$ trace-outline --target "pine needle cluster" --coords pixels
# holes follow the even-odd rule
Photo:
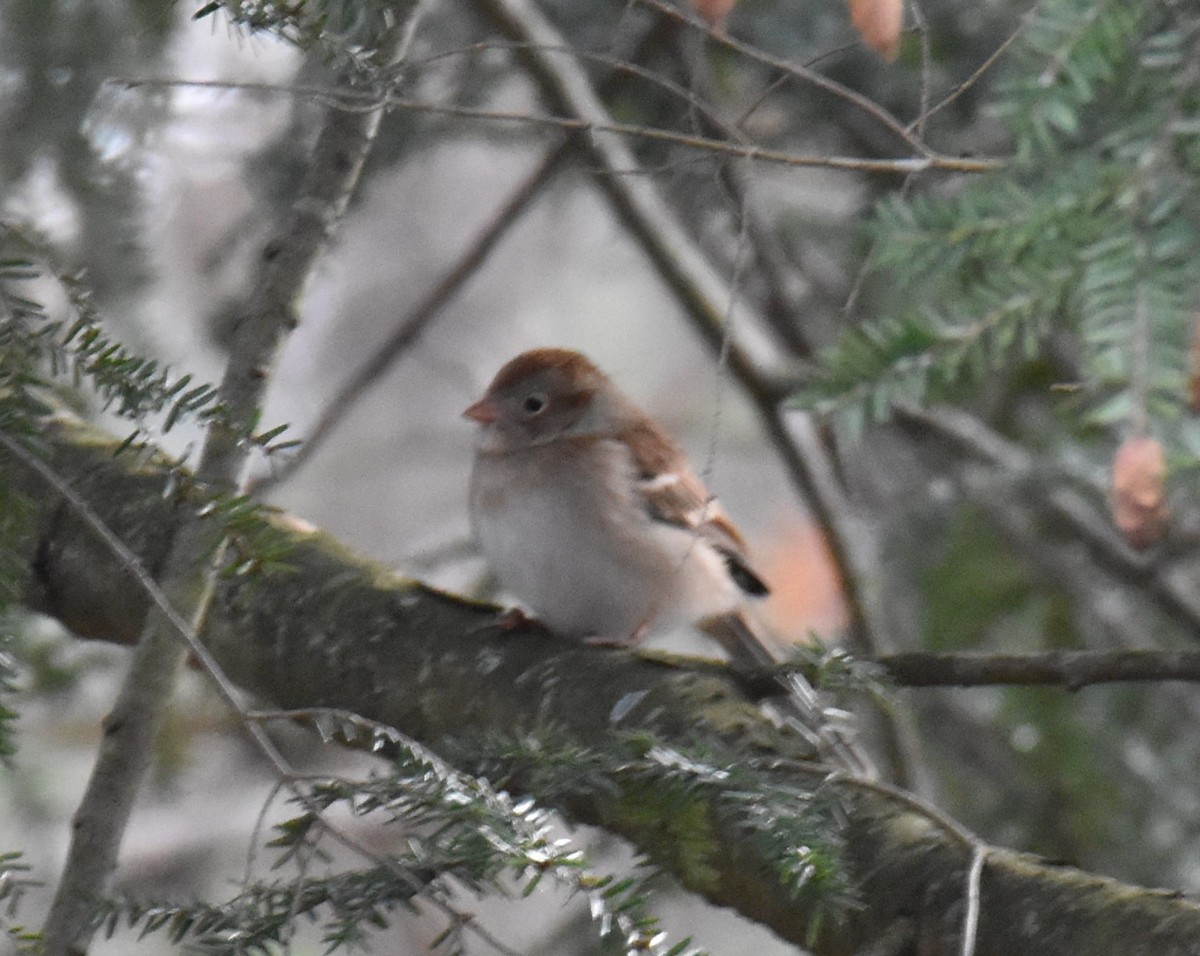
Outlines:
[[[583,895],[599,935],[621,952],[673,956],[692,951],[690,938],[672,944],[650,910],[646,876],[620,878],[596,872],[574,840],[556,835],[553,815],[528,796],[514,797],[483,778],[459,771],[393,730],[350,714],[316,711],[293,715],[310,721],[323,737],[392,755],[391,771],[358,780],[331,778],[301,783],[293,800],[304,812],[277,825],[272,847],[280,851],[274,867],[295,862],[300,875],[250,883],[235,897],[219,904],[146,902],[127,898],[106,902],[98,920],[110,936],[122,923],[138,929],[142,936],[158,932],[207,954],[269,953],[292,940],[301,917],[318,924],[328,951],[367,944],[373,931],[387,927],[398,907],[413,913],[432,905],[451,913],[450,925],[434,944],[452,953],[463,952],[467,926],[453,916],[451,887],[464,888],[477,895],[530,896],[547,877],[574,895]],[[371,853],[368,865],[349,869],[332,866],[326,848],[331,843],[348,844],[348,839],[328,822],[337,807],[382,828],[378,842],[386,841],[389,849]]]
[[[573,802],[599,796],[625,814],[629,825],[645,824],[639,844],[652,860],[666,861],[691,887],[701,889],[717,878],[715,856],[722,842],[715,831],[726,827],[739,831],[770,862],[779,881],[796,898],[838,918],[858,904],[840,861],[842,806],[820,782],[790,774],[781,777],[746,760],[744,755],[720,753],[711,740],[685,748],[638,733],[604,748],[584,747],[562,740],[496,737],[457,747],[456,758],[502,786],[515,786],[547,803]]]
[[[1022,359],[1044,354],[1053,335],[1078,421],[1144,427],[1149,418],[1166,437],[1200,449],[1195,430],[1184,418],[1196,316],[1200,151],[1200,13],[1191,5],[1047,0],[1031,13],[992,106],[1010,130],[1014,155],[1007,167],[948,193],[889,198],[881,204],[874,219],[876,279],[890,290],[883,314],[848,333],[824,355],[820,371],[798,399],[818,411],[841,414],[852,427],[883,417],[894,403],[952,398],[959,383],[983,378]]]
[[[378,41],[405,19],[404,6],[384,0],[320,0],[316,2],[301,0],[214,0],[203,5],[193,16],[197,21],[222,12],[231,24],[249,34],[264,32],[274,35],[301,50],[315,53],[336,72],[350,78],[353,85],[391,87],[397,78],[391,64],[382,59]]]

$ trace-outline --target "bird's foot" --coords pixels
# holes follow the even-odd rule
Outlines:
[[[630,649],[639,644],[647,632],[647,626],[643,624],[635,628],[633,632],[623,637],[617,637],[606,635],[592,635],[583,639],[584,644],[591,647],[614,649]]]
[[[529,615],[518,607],[511,607],[499,614],[493,625],[503,632],[510,632],[529,629],[529,628],[541,626],[541,622],[536,618]]]

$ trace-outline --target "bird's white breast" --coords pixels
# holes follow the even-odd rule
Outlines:
[[[598,439],[579,442],[553,442],[498,454],[481,453],[476,460],[471,483],[471,519],[478,543],[503,586],[554,629],[571,635],[629,639],[646,626],[683,617],[690,620],[728,608],[737,597],[719,556],[693,533],[652,520],[636,493],[633,463],[626,447],[618,442]]]

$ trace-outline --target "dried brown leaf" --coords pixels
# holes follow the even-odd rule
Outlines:
[[[1126,439],[1117,450],[1112,467],[1111,503],[1114,523],[1130,545],[1140,550],[1148,547],[1161,537],[1166,525],[1165,483],[1166,467],[1163,447],[1158,441],[1147,436],[1134,435]]]
[[[859,33],[864,43],[888,62],[894,61],[899,52],[903,15],[903,0],[848,0],[852,23]]]

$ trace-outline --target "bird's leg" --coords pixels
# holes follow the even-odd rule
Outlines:
[[[527,629],[534,626],[540,626],[538,619],[529,615],[518,607],[513,606],[507,609],[498,615],[494,625],[501,631],[509,632]]]
[[[585,644],[592,647],[613,648],[620,648],[627,649],[635,646],[641,642],[649,631],[652,624],[657,614],[657,608],[651,608],[643,617],[627,637],[611,637],[600,635],[594,635],[584,639]]]

